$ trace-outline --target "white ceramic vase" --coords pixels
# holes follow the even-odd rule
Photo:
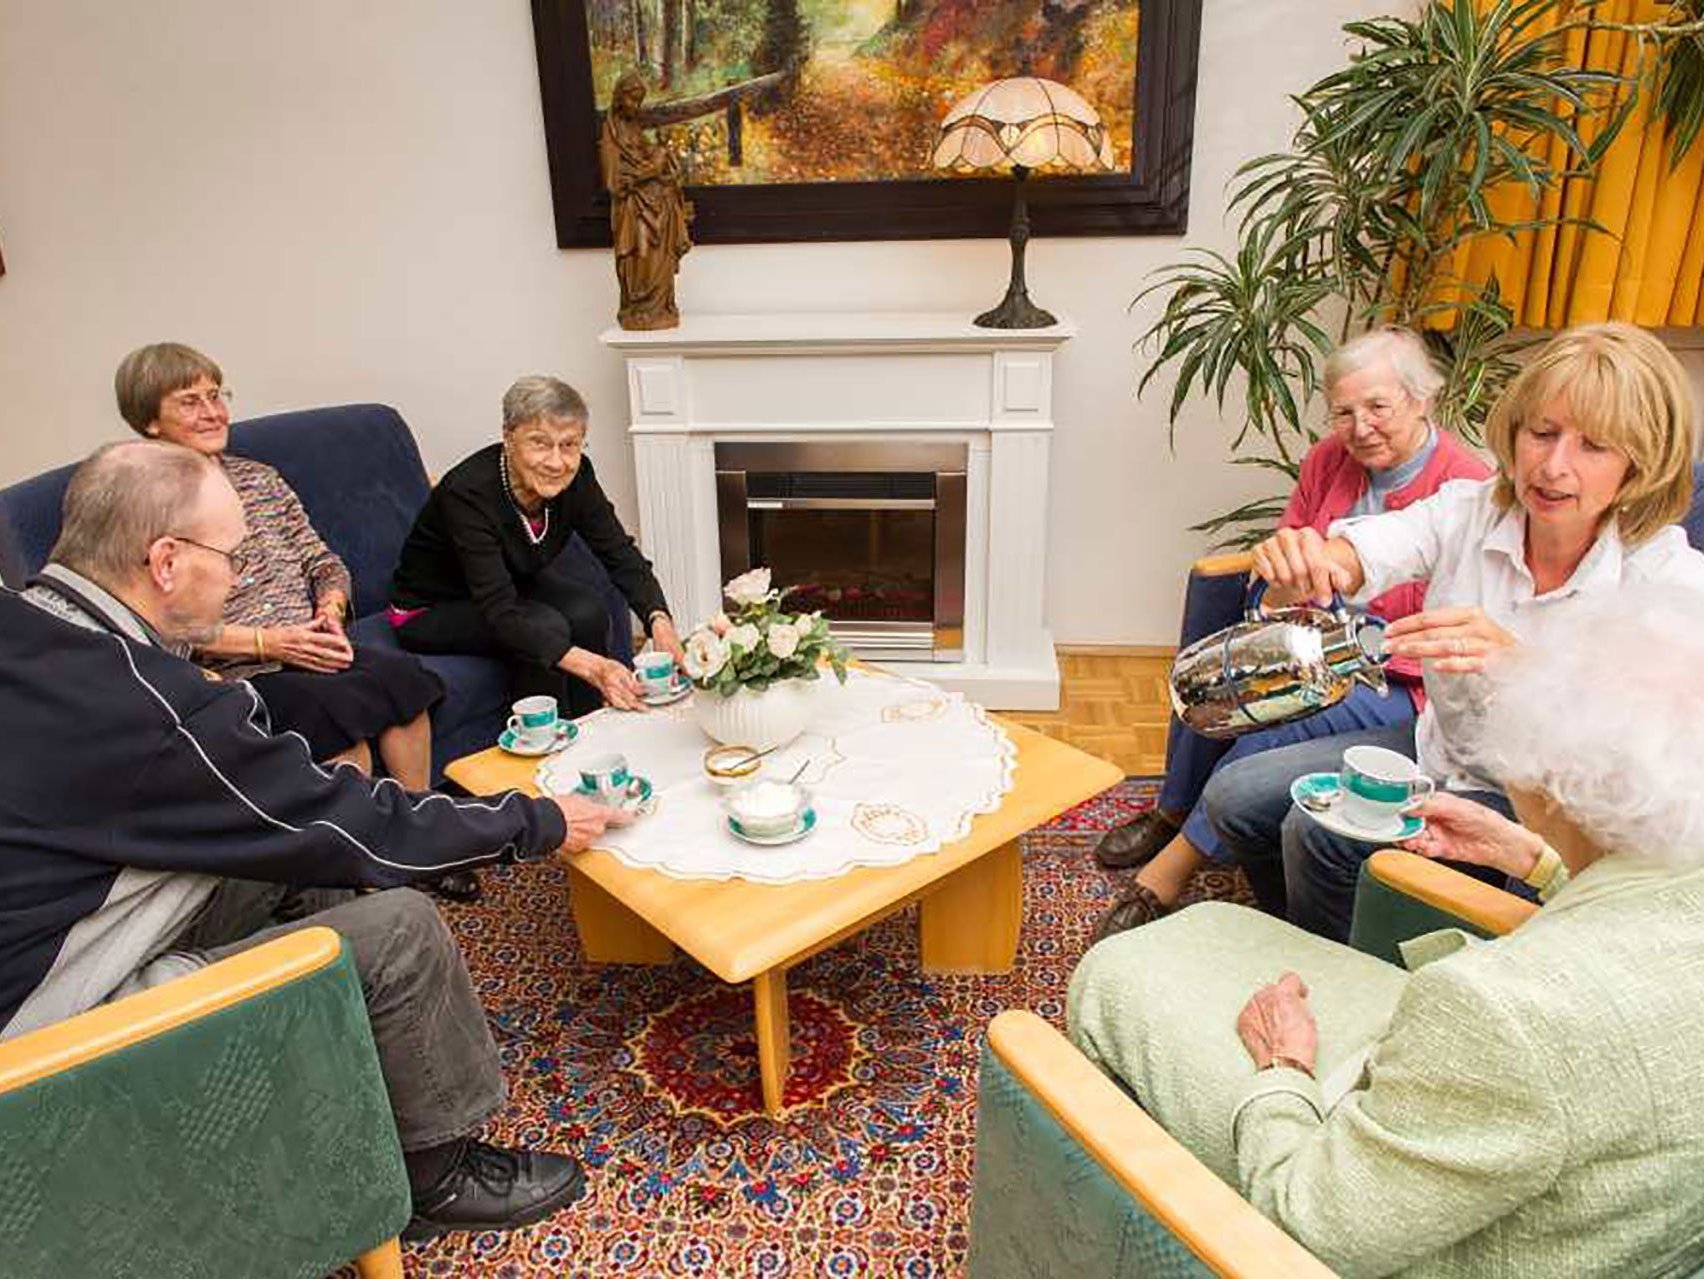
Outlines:
[[[699,725],[708,736],[722,744],[747,746],[759,751],[789,743],[805,729],[814,711],[823,681],[793,679],[773,684],[761,692],[742,687],[727,696],[697,688],[693,695],[694,711]]]

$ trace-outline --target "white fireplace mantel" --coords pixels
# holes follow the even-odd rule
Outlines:
[[[714,450],[717,442],[910,437],[964,443],[968,448],[964,659],[956,662],[885,661],[881,664],[952,687],[992,708],[1053,709],[1058,705],[1058,668],[1043,612],[1054,353],[1075,331],[1067,322],[1039,330],[983,330],[959,313],[711,315],[688,317],[676,329],[656,331],[605,330],[600,340],[625,356],[643,544],[681,621],[695,624],[721,607]]]

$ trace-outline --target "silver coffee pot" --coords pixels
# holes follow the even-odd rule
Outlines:
[[[1347,609],[1338,595],[1329,610],[1310,604],[1279,608],[1263,615],[1259,609],[1267,584],[1259,581],[1251,593],[1245,620],[1188,645],[1176,658],[1169,681],[1174,711],[1188,728],[1209,738],[1228,738],[1298,720],[1341,701],[1359,681],[1387,697],[1383,644],[1384,622],[1376,617]]]

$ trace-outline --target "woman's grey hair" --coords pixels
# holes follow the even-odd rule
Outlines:
[[[1446,380],[1430,356],[1421,337],[1411,329],[1399,326],[1383,326],[1359,335],[1338,347],[1326,360],[1323,371],[1323,383],[1328,392],[1342,378],[1380,362],[1388,363],[1397,375],[1407,393],[1429,409]]]
[[[107,587],[130,581],[141,569],[155,541],[183,530],[186,522],[193,517],[203,484],[215,469],[210,460],[186,447],[163,441],[122,441],[102,447],[77,467],[64,497],[62,529],[49,559]]]
[[[1640,585],[1559,611],[1486,669],[1486,710],[1466,744],[1484,771],[1506,787],[1546,796],[1596,845],[1609,853],[1636,853],[1686,868],[1704,865],[1704,792],[1696,776],[1704,754],[1704,597],[1680,587]]]
[[[588,419],[588,408],[582,396],[565,382],[549,376],[531,375],[517,379],[504,394],[503,401],[503,430],[507,432],[522,424],[548,418],[585,423]]]

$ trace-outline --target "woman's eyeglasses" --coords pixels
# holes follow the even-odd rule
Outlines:
[[[202,394],[187,391],[167,396],[165,401],[184,415],[192,414],[201,409],[212,412],[229,407],[233,398],[231,388],[219,387]]]

